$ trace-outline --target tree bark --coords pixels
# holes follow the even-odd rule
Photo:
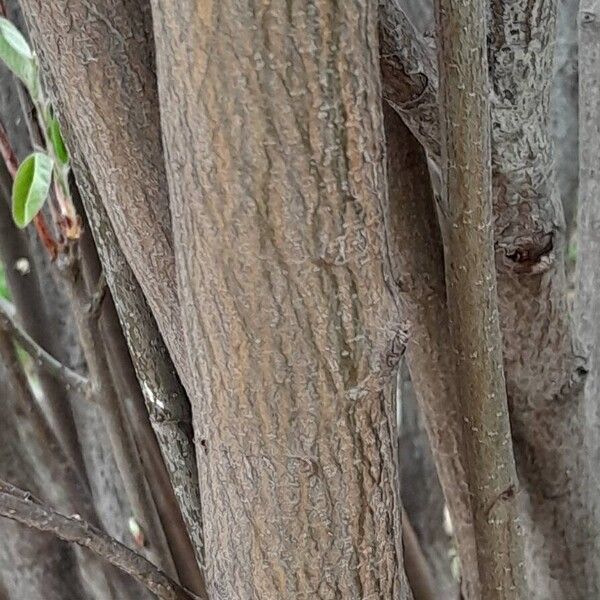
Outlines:
[[[11,519],[43,532],[49,532],[61,540],[76,543],[90,550],[131,576],[146,587],[160,600],[204,600],[186,590],[151,563],[77,516],[68,517],[48,508],[29,493],[0,479],[0,515]]]
[[[425,417],[427,431],[436,462],[437,470],[449,508],[458,545],[463,581],[463,592],[467,598],[478,598],[479,589],[471,510],[465,479],[464,467],[459,452],[462,442],[462,425],[460,417],[448,323],[442,239],[424,151],[393,109],[384,104],[384,111],[387,148],[388,191],[390,198],[390,215],[386,223],[392,266],[392,277],[398,290],[403,316],[406,322],[406,358],[414,388]],[[414,493],[415,487],[403,491],[403,495]],[[403,469],[409,468],[405,462]]]
[[[188,375],[178,304],[167,187],[163,163],[150,10],[148,4],[139,0],[108,2],[73,0],[23,0],[22,4],[34,45],[47,72],[54,106],[67,132],[67,139],[76,163],[85,160],[126,257],[147,299],[182,381],[187,385]]]
[[[560,190],[567,231],[567,241],[569,242],[575,229],[578,203],[579,167],[578,56],[578,30],[577,25],[580,0],[559,0],[557,8],[557,28],[555,48],[553,82],[551,90],[551,116],[553,139],[556,149],[556,166],[557,182]]]
[[[407,591],[402,568],[401,527],[394,452],[395,414],[391,399],[383,393],[391,374],[393,329],[388,323],[395,310],[383,278],[382,204],[385,200],[375,3],[352,1],[336,6],[322,0],[287,8],[277,3],[266,7],[239,0],[202,4],[183,2],[176,6],[159,0],[153,3],[159,86],[184,329],[196,386],[191,397],[199,461],[209,593],[220,598],[310,596],[315,598],[406,597]]]
[[[120,247],[86,163],[76,164],[78,185],[107,279],[142,390],[151,424],[158,440],[185,523],[197,557],[201,562],[202,550],[202,523],[197,470],[189,402],[141,289]],[[192,579],[186,583],[191,588],[202,585],[197,576],[191,578],[194,568],[187,568],[184,576]]]
[[[549,125],[549,94],[552,78],[555,2],[511,0],[491,3],[489,58],[494,92],[492,96],[492,154],[496,259],[500,316],[503,335],[504,362],[514,444],[519,475],[531,499],[526,537],[529,574],[533,592],[543,598],[580,594],[586,597],[590,573],[595,571],[594,528],[595,497],[582,506],[580,498],[588,496],[584,439],[583,392],[587,366],[571,330],[564,263],[565,249],[564,219],[554,172],[554,156]],[[396,36],[398,60],[406,60],[406,38]],[[431,159],[435,159],[434,146],[427,147]]]
[[[436,0],[439,40],[441,138],[443,185],[443,209],[447,214],[444,233],[446,256],[446,282],[450,330],[456,362],[457,389],[461,400],[461,415],[463,422],[464,461],[471,500],[475,541],[482,598],[519,599],[525,596],[523,541],[518,519],[518,484],[511,441],[506,392],[502,362],[502,350],[496,291],[492,213],[488,79],[485,14],[483,1]]]
[[[585,419],[588,424],[586,451],[588,458],[589,487],[587,491],[594,501],[599,486],[598,463],[600,456],[600,416],[599,411],[600,385],[600,327],[598,316],[600,309],[599,282],[600,278],[600,179],[598,172],[598,161],[600,157],[600,36],[600,2],[596,0],[581,0],[579,18],[579,113],[580,117],[579,138],[580,143],[579,166],[579,188],[580,192],[578,221],[577,285],[574,312],[579,336],[589,368],[585,386]],[[600,537],[591,537],[590,544],[593,553],[587,565],[589,584],[589,597],[600,595],[599,569]],[[590,515],[591,520],[598,522],[600,515],[597,504],[592,503],[595,512]],[[589,534],[594,535],[597,530],[591,530]]]

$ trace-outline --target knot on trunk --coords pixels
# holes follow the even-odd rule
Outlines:
[[[546,233],[541,232],[538,234],[534,234],[528,237],[523,237],[515,239],[511,244],[498,244],[504,251],[505,263],[510,269],[518,273],[527,274],[540,274],[545,272],[552,266],[555,261],[554,242],[554,232]]]

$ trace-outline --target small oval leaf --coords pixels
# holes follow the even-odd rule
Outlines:
[[[48,196],[52,178],[53,160],[47,154],[40,152],[33,152],[19,166],[13,183],[12,196],[12,213],[14,221],[19,228],[23,228],[28,225],[43,206]]]
[[[69,155],[62,136],[60,125],[57,119],[52,116],[50,122],[48,129],[48,134],[54,150],[55,155],[59,162],[64,165],[68,163],[69,159]]]
[[[35,57],[26,40],[16,27],[6,18],[0,17],[0,58],[13,73],[23,81],[34,97],[37,95],[38,80],[37,65]]]

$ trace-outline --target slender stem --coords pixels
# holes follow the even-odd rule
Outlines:
[[[406,512],[403,507],[402,514],[402,535],[404,551],[404,560],[405,568],[410,587],[413,593],[414,600],[435,600],[437,595],[434,580],[429,566],[421,548],[419,541],[413,528]]]
[[[6,165],[8,172],[14,180],[18,166],[18,162],[9,140],[7,133],[2,123],[0,121],[0,153]]]
[[[486,31],[486,10],[484,0],[436,0],[439,33],[440,99],[444,193],[448,221],[446,231],[446,281],[451,333],[455,352],[457,385],[462,406],[464,454],[467,479],[472,500],[477,560],[481,584],[481,596],[487,600],[521,599],[525,597],[523,536],[518,521],[518,487],[509,420],[498,310],[493,232],[490,145],[490,113]]]
[[[113,380],[108,361],[106,351],[99,329],[98,319],[88,310],[90,297],[88,293],[79,268],[79,262],[76,257],[62,272],[71,304],[80,342],[88,367],[92,390],[96,400],[101,407],[117,466],[121,474],[127,496],[134,514],[149,542],[147,550],[154,561],[167,569],[171,559],[170,552],[162,534],[162,528],[150,493],[137,447]]]
[[[72,389],[83,393],[87,398],[89,390],[89,383],[88,379],[80,375],[59,361],[44,349],[20,327],[13,316],[17,310],[6,300],[0,298],[0,328],[11,336],[34,360],[36,365],[54,376],[65,384],[67,390]]]
[[[48,532],[65,541],[72,542],[87,548],[134,578],[162,600],[207,600],[196,595],[183,588],[142,556],[134,552],[78,516],[67,517],[45,506],[29,493],[0,479],[0,515],[41,531]]]

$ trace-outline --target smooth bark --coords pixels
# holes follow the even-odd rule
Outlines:
[[[482,597],[487,599],[519,599],[525,596],[523,541],[518,519],[518,484],[512,448],[505,383],[502,365],[502,350],[496,291],[492,213],[489,101],[485,14],[483,1],[437,0],[438,52],[440,69],[441,163],[443,178],[443,207],[447,221],[444,233],[446,278],[450,332],[452,339],[463,429],[463,455],[472,508],[475,542]]]

